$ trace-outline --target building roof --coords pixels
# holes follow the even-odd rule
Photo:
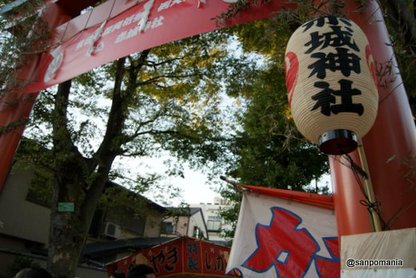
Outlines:
[[[202,209],[198,207],[170,207],[166,209],[169,211],[171,215],[176,216],[191,216],[201,211],[201,215],[202,213]]]
[[[129,196],[135,196],[133,197],[139,199],[149,205],[153,208],[162,213],[164,213],[168,211],[168,209],[154,202],[140,194],[133,191],[119,184],[112,181],[108,181],[106,185],[106,188],[113,187],[115,187],[121,190],[123,190],[128,191]]]
[[[190,210],[190,215],[193,215],[199,212],[200,210],[202,214],[202,209],[200,208],[195,207],[191,207]]]

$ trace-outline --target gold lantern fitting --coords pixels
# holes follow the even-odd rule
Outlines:
[[[357,149],[358,145],[358,140],[356,135],[351,131],[343,129],[338,129],[329,131],[328,131],[321,135],[319,139],[319,147],[322,152],[328,155],[339,155],[352,152]]]

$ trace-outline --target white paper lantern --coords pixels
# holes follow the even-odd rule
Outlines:
[[[286,50],[286,81],[289,103],[295,123],[300,132],[311,142],[319,144],[322,151],[329,154],[336,154],[347,153],[355,149],[358,143],[355,136],[362,137],[370,130],[376,118],[378,106],[378,96],[373,59],[367,38],[358,25],[344,18],[329,16],[325,16],[305,23],[294,32],[289,41]]]

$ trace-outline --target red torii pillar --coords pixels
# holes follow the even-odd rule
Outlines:
[[[27,93],[18,88],[31,82],[35,76],[38,67],[41,54],[35,54],[24,60],[24,65],[17,69],[16,74],[17,86],[8,91],[6,90],[0,97],[0,126],[2,129],[0,136],[0,192],[5,183],[17,148],[24,130],[25,126],[37,97],[38,93]],[[55,3],[48,3],[43,10],[43,18],[48,24],[50,30],[54,30],[58,26],[70,18],[64,9]]]
[[[377,1],[370,0],[364,10],[352,1],[348,1],[345,8],[345,12],[348,17],[360,26],[368,38],[376,65],[378,81],[379,101],[379,109],[376,121],[369,133],[363,139],[363,145],[376,200],[379,202],[381,213],[381,225],[388,224],[384,229],[396,229],[416,227],[416,131],[406,92],[401,79],[387,30],[383,18],[383,13]],[[359,202],[365,199],[351,170],[340,162],[338,158],[331,157],[330,162],[332,182],[334,189],[334,197],[339,235],[359,234],[374,231],[367,208]],[[357,151],[350,154],[357,164],[361,164]]]
[[[18,85],[10,90],[3,93],[0,97],[0,127],[2,127],[2,133],[0,133],[0,192],[5,184],[14,156],[24,130],[25,126],[37,97],[38,93],[28,93],[19,89],[30,83],[36,76],[40,60],[42,53],[40,54],[35,54],[27,58],[23,66],[18,69],[16,73],[16,78]],[[79,15],[80,11],[93,4],[99,0],[45,0],[45,5],[42,11],[43,21],[44,19],[47,23],[52,33],[55,28],[74,17]]]

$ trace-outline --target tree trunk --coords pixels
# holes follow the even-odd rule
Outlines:
[[[92,159],[84,158],[72,141],[71,133],[68,127],[67,111],[69,104],[69,96],[71,88],[71,81],[64,82],[59,85],[55,100],[55,106],[53,116],[54,189],[55,189],[52,201],[49,242],[49,253],[48,268],[52,273],[54,277],[75,277],[76,272],[96,206],[108,180],[108,176],[113,162],[118,153],[120,147],[119,138],[122,133],[127,110],[123,109],[125,105],[121,90],[122,82],[125,71],[125,57],[118,61],[111,109],[105,135],[99,149]],[[59,203],[66,203],[74,207],[73,211],[59,211]]]
[[[113,161],[118,154],[123,143],[123,132],[124,124],[128,114],[127,106],[130,100],[132,93],[136,88],[137,73],[147,57],[149,50],[142,52],[138,65],[132,65],[129,69],[128,75],[130,82],[130,91],[123,94],[122,87],[123,79],[126,73],[125,58],[121,58],[117,62],[111,108],[104,137],[99,148],[91,159],[84,158],[72,141],[71,133],[68,127],[67,111],[69,103],[69,96],[71,88],[71,81],[64,82],[59,85],[55,100],[55,105],[53,117],[53,131],[54,173],[55,189],[52,202],[49,242],[49,253],[48,268],[52,273],[54,277],[75,277],[76,271],[88,234],[92,219],[100,197],[105,188]],[[74,211],[58,211],[59,203],[67,203],[74,206]]]
[[[49,255],[50,253],[48,269],[52,272],[54,277],[75,277],[76,271],[85,241],[87,233],[87,228],[83,225],[81,220],[76,212],[58,212],[56,207],[52,209],[51,218],[51,225],[49,245]],[[76,203],[74,207],[78,207]]]
[[[86,184],[79,170],[74,167],[65,171],[62,170],[55,175],[56,182],[54,195],[52,204],[57,204],[51,208],[51,225],[49,241],[49,261],[48,267],[55,277],[75,277],[76,270],[86,241],[91,223],[99,198],[101,194],[90,191],[85,192],[77,189],[85,188]],[[112,160],[107,165],[108,170],[103,174],[98,174],[92,185],[97,192],[103,192],[108,177],[108,172],[111,167]],[[64,212],[58,210],[60,202],[74,203],[74,211]]]
[[[49,256],[48,267],[55,277],[75,277],[75,273],[82,247],[86,237],[87,229],[81,215],[80,205],[85,197],[83,190],[85,186],[85,178],[87,173],[85,160],[73,144],[71,139],[70,132],[67,128],[67,110],[71,85],[71,81],[67,81],[59,85],[57,93],[55,97],[55,108],[53,113],[54,173],[54,191],[51,210],[50,232],[49,239]],[[74,205],[74,211],[58,211],[60,202]]]

